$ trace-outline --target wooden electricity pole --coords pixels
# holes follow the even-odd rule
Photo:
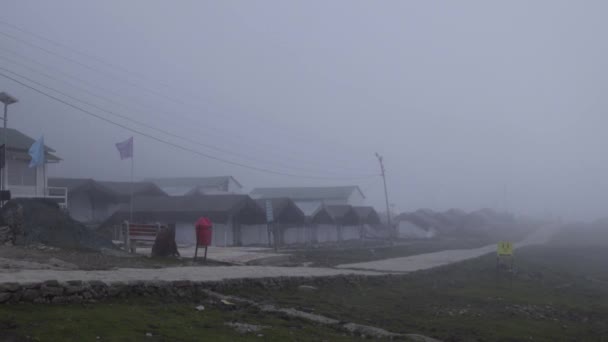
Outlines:
[[[387,223],[390,227],[391,223],[391,217],[389,203],[387,188],[385,173],[385,169],[383,163],[383,157],[376,152],[375,155],[377,158],[379,162],[381,170],[381,175],[383,179],[384,189],[385,198],[386,204]]]

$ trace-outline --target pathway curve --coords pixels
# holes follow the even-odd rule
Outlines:
[[[481,256],[496,251],[495,244],[479,248],[462,250],[450,250],[426,254],[361,263],[340,265],[334,268],[259,266],[227,266],[205,267],[200,266],[174,267],[154,269],[141,269],[127,268],[112,270],[102,270],[92,271],[80,270],[26,269],[16,270],[12,269],[0,271],[0,283],[15,282],[21,283],[40,282],[50,280],[66,281],[73,280],[89,281],[96,280],[107,282],[122,281],[153,281],[157,280],[172,281],[180,280],[201,281],[217,281],[233,279],[279,277],[319,277],[354,274],[359,275],[382,275],[388,273],[408,272],[436,267]],[[545,242],[551,234],[552,230],[551,227],[539,230],[517,245],[517,247],[533,244],[540,244]]]
[[[368,270],[388,272],[410,272],[432,268],[479,257],[486,254],[496,252],[496,243],[479,248],[456,250],[447,250],[443,251],[397,258],[387,259],[361,263],[343,264],[335,267],[339,269],[345,269]],[[529,236],[524,240],[515,244],[515,248],[536,244],[545,244],[557,227],[553,226],[546,226],[541,228]]]

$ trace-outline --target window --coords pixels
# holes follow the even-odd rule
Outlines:
[[[8,181],[9,185],[26,186],[35,186],[36,182],[37,168],[28,168],[28,161],[16,160],[8,160]]]

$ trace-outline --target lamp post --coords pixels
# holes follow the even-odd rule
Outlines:
[[[2,178],[0,186],[1,186],[0,190],[4,190],[8,187],[7,174],[6,156],[8,148],[7,143],[8,145],[7,132],[7,111],[8,105],[18,102],[16,98],[5,92],[0,92],[0,100],[4,105],[3,128],[3,148],[4,150],[2,154],[2,166],[3,164],[2,172]]]

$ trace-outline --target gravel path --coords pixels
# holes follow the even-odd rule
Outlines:
[[[284,277],[318,277],[350,274],[367,275],[379,275],[384,273],[369,271],[345,270],[322,268],[297,267],[255,266],[221,266],[213,267],[190,266],[186,267],[175,267],[156,269],[131,269],[127,268],[114,270],[89,271],[81,270],[21,270],[13,272],[0,272],[0,283],[15,282],[21,283],[40,282],[51,280],[65,281],[74,280],[80,280],[84,281],[97,280],[106,282],[123,281],[151,281],[158,280],[171,281],[180,280],[203,281],[217,281],[230,279],[249,278]]]
[[[408,272],[436,267],[477,257],[496,251],[496,245],[490,245],[481,248],[458,250],[450,250],[399,258],[388,259],[370,262],[340,265],[334,268],[290,267],[266,266],[225,266],[207,267],[199,266],[171,267],[150,269],[134,268],[121,268],[113,270],[99,270],[95,271],[79,270],[63,270],[43,269],[33,270],[25,269],[0,271],[0,283],[14,282],[23,283],[51,280],[65,281],[72,280],[80,280],[84,281],[97,280],[108,282],[121,281],[147,281],[160,280],[169,281],[180,280],[203,281],[218,281],[230,279],[281,277],[317,277],[352,274],[365,275],[380,275],[392,272]],[[517,247],[534,244],[542,244],[550,237],[554,227],[545,227],[530,236],[525,240],[515,245]]]

